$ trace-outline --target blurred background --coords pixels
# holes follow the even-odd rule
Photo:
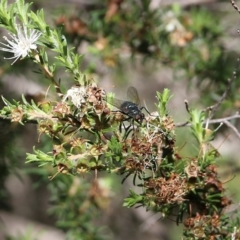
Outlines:
[[[132,85],[137,88],[143,105],[151,111],[155,111],[156,91],[160,92],[165,88],[169,88],[174,96],[169,106],[169,110],[176,123],[187,121],[188,117],[183,100],[187,99],[191,108],[204,108],[212,105],[220,99],[235,68],[240,49],[238,32],[240,17],[228,1],[206,0],[92,0],[39,0],[33,1],[32,10],[44,9],[46,21],[54,28],[58,28],[66,37],[70,48],[74,47],[77,52],[84,55],[81,70],[90,77],[107,92],[113,92],[119,99],[125,99],[127,88]],[[39,136],[36,125],[32,124],[21,125],[0,120],[0,239],[120,239],[152,239],[179,239],[181,232],[181,226],[176,226],[175,218],[161,220],[161,215],[141,209],[127,209],[122,206],[124,198],[128,196],[128,188],[134,188],[130,179],[121,185],[122,176],[98,173],[98,183],[93,174],[77,178],[59,175],[51,181],[47,178],[54,172],[49,167],[39,168],[33,164],[25,164],[26,154],[33,151],[33,146],[51,152],[52,141],[44,136]],[[28,59],[17,61],[12,67],[10,61],[4,60],[6,53],[0,51],[0,91],[2,96],[9,100],[15,99],[20,100],[23,93],[27,100],[37,102],[55,98],[53,92],[48,91],[49,83],[42,75],[34,73],[39,69]],[[240,166],[239,161],[239,140],[229,128],[222,127],[212,144],[220,152],[219,165],[219,172],[229,196],[237,203],[240,199],[238,183]],[[240,82],[238,78],[233,83],[230,94],[219,110],[215,117],[224,117],[232,115],[239,111],[240,103]],[[186,132],[186,128],[176,128],[177,143],[181,155],[186,156],[195,154],[191,137]],[[75,82],[59,66],[56,79],[61,79],[61,87],[65,93]],[[96,207],[90,209],[87,215],[85,209],[93,197],[96,201]],[[7,34],[5,30],[0,29],[0,39]],[[49,56],[54,62],[54,54],[49,51]],[[97,183],[98,192],[92,190]],[[239,122],[235,122],[235,126],[239,129]],[[1,108],[5,105],[1,102]]]

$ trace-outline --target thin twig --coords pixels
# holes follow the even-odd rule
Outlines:
[[[184,101],[187,112],[190,113],[190,110],[188,100],[185,99]]]
[[[235,225],[234,230],[234,231],[231,236],[231,240],[235,240],[236,238],[237,231],[237,227]]]
[[[50,80],[55,89],[56,92],[61,99],[63,97],[63,93],[62,93],[59,85],[55,79],[52,72],[50,70],[48,66],[47,65],[47,64],[42,63],[42,60],[41,62],[40,57],[38,53],[37,52],[34,56],[35,60],[41,65],[43,72],[44,73],[46,78]]]
[[[184,102],[186,110],[190,115],[190,110],[188,100],[185,99]],[[189,121],[187,121],[183,123],[179,123],[174,126],[178,127],[183,127],[188,125],[189,123]]]
[[[226,120],[222,122],[228,126],[228,127],[232,129],[239,139],[240,139],[240,134],[237,128],[228,121],[227,122]]]
[[[202,111],[206,112],[210,112],[208,119],[204,122],[207,123],[216,123],[209,120],[214,116],[214,115],[221,104],[226,98],[228,96],[231,86],[233,82],[236,78],[236,73],[240,65],[240,59],[238,58],[237,60],[237,64],[234,71],[233,70],[232,76],[229,80],[228,78],[228,84],[226,89],[220,99],[217,103],[202,110]],[[187,121],[183,123],[178,123],[174,125],[177,127],[179,127],[190,126],[192,125],[188,122],[190,121]],[[190,111],[189,104],[187,100],[184,100],[185,106],[188,113],[190,113]],[[240,12],[240,9],[239,10]]]
[[[240,115],[239,114],[235,114],[235,115],[224,118],[215,119],[209,120],[210,125],[211,124],[220,123],[222,122],[231,120],[240,118]]]
[[[234,0],[230,0],[230,1],[232,5],[238,12],[240,15],[240,9],[236,4]]]
[[[0,122],[10,122],[8,123],[12,122],[12,118],[11,117],[7,117],[3,115],[0,115]],[[37,120],[33,119],[28,119],[30,120],[26,119],[21,122],[25,123],[38,124]]]
[[[175,127],[187,127],[192,125],[188,122],[190,121],[185,121],[187,122],[179,123],[175,123]]]
[[[231,120],[240,118],[240,116],[238,112],[236,115],[235,113],[235,115],[224,118],[214,119],[208,121],[209,124],[221,123],[222,122]],[[191,122],[190,124],[187,120],[186,122],[181,123],[177,123],[176,122],[175,127],[187,127],[191,126]],[[206,123],[207,119],[206,121],[203,122]]]
[[[211,106],[211,112],[209,116],[209,119],[211,119],[214,115],[221,104],[226,98],[228,95],[231,88],[231,86],[233,82],[236,78],[236,73],[239,67],[240,60],[238,57],[237,62],[237,64],[234,71],[233,70],[232,76],[229,80],[228,78],[228,83],[227,87],[224,92],[221,98],[220,99],[215,105]]]

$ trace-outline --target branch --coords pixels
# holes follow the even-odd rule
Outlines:
[[[240,118],[240,114],[237,112],[235,115],[224,118],[215,119],[211,120],[206,119],[203,123],[214,124],[219,123],[223,123],[233,130],[235,134],[236,134],[239,139],[240,139],[240,133],[236,127],[228,121],[230,121],[231,120]],[[190,123],[187,121],[183,123],[177,123],[176,122],[175,127],[187,127],[191,126],[191,123]]]
[[[62,93],[59,85],[55,79],[52,72],[50,70],[46,64],[42,63],[42,60],[41,62],[40,57],[38,53],[36,52],[34,56],[34,57],[38,64],[40,64],[44,73],[46,78],[50,80],[54,87],[56,91],[56,92],[61,99],[63,97],[63,93]]]
[[[188,122],[190,121],[186,121],[186,122],[179,123],[175,123],[175,127],[188,127],[192,125]]]
[[[10,122],[8,123],[12,122],[12,118],[11,117],[7,117],[3,115],[0,115],[0,122]],[[25,119],[21,122],[25,123],[38,124],[37,120],[33,119]]]
[[[237,9],[237,11],[240,15],[240,9],[236,4],[234,0],[230,0],[230,1],[232,5],[235,9],[236,11]]]
[[[211,112],[209,116],[209,119],[211,119],[214,115],[221,104],[226,98],[228,96],[231,86],[233,82],[236,78],[236,73],[239,67],[240,60],[239,57],[237,60],[237,64],[234,71],[233,70],[232,76],[229,80],[228,78],[228,83],[227,87],[219,101],[214,105],[210,107],[204,110],[210,110]]]
[[[229,121],[231,120],[240,118],[240,116],[238,112],[235,115],[223,118],[216,119],[210,120],[208,120],[209,125],[210,124],[220,123],[222,122]],[[176,127],[186,127],[184,126],[188,127],[191,126],[191,122],[190,124],[189,121],[185,121],[187,122],[180,123],[176,123],[175,126]],[[205,124],[207,121],[206,119],[204,122]]]
[[[228,126],[228,127],[232,129],[239,139],[240,139],[240,134],[237,128],[228,121],[227,122],[226,120],[222,122]]]

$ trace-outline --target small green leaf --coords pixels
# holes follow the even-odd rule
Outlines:
[[[132,190],[130,188],[130,195],[129,197],[124,199],[124,204],[122,205],[129,208],[139,203],[142,203],[143,199],[143,196],[140,195],[136,193]]]

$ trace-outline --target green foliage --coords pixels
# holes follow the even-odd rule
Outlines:
[[[16,237],[14,236],[15,237],[11,236],[7,236],[6,239],[7,240],[37,240],[37,237],[33,235],[37,235],[35,234],[34,233],[34,229],[33,231],[32,227],[29,226],[27,229],[26,233],[22,234],[23,233],[19,233]]]
[[[170,100],[173,97],[171,96],[170,95],[170,90],[168,89],[164,89],[162,94],[158,92],[155,94],[157,94],[158,104],[156,104],[158,111],[159,115],[162,116],[168,115],[167,104]]]
[[[7,4],[7,0],[2,0],[0,4],[0,23],[2,27],[6,27],[7,30],[11,31],[12,28],[13,30],[14,22],[15,18],[14,17],[15,4],[11,5],[8,9]]]
[[[167,105],[172,97],[169,89],[164,89],[163,93],[157,92],[156,112],[147,115],[141,120],[141,108],[134,103],[126,108],[121,104],[119,111],[112,111],[108,105],[113,99],[113,94],[108,94],[94,82],[92,78],[79,71],[83,56],[75,52],[74,48],[69,47],[69,39],[63,35],[61,29],[53,29],[45,22],[43,9],[34,14],[30,9],[31,4],[25,4],[23,0],[19,0],[8,7],[6,1],[2,1],[0,7],[0,25],[13,33],[21,31],[16,22],[31,30],[36,30],[40,34],[27,47],[26,54],[21,54],[15,59],[28,57],[40,68],[38,72],[48,79],[54,87],[56,98],[37,102],[29,101],[23,96],[21,101],[9,101],[2,97],[5,106],[0,110],[1,118],[24,124],[30,122],[38,125],[39,136],[43,135],[49,138],[49,150],[33,148],[33,153],[27,153],[27,163],[36,163],[39,168],[44,168],[51,174],[49,188],[52,194],[51,201],[52,205],[51,212],[57,219],[57,226],[67,232],[67,239],[106,239],[103,232],[92,225],[92,221],[107,205],[111,194],[103,195],[105,190],[97,180],[97,172],[116,173],[124,176],[122,183],[131,175],[134,185],[139,187],[139,193],[131,190],[123,205],[127,207],[144,207],[148,210],[159,212],[166,218],[176,214],[176,223],[184,223],[183,239],[223,239],[230,239],[235,227],[239,228],[238,221],[229,222],[230,218],[224,214],[224,209],[232,203],[227,196],[216,170],[216,160],[219,156],[217,150],[211,147],[211,141],[216,131],[211,131],[204,125],[208,123],[207,113],[201,110],[193,110],[189,112],[190,131],[197,141],[197,155],[182,157],[175,143],[175,125]],[[89,26],[80,37],[87,39],[90,43],[103,40],[103,48],[91,46],[91,51],[105,59],[110,59],[113,66],[119,61],[118,57],[123,43],[127,45],[133,58],[139,53],[146,59],[161,60],[162,64],[168,64],[184,71],[190,79],[197,76],[197,80],[208,78],[215,81],[218,60],[225,57],[222,52],[223,46],[216,43],[223,33],[219,27],[215,27],[216,19],[205,10],[186,12],[176,5],[166,10],[161,9],[151,10],[149,1],[141,0],[139,5],[131,4],[128,9],[119,8],[117,12],[111,12],[109,7],[106,12],[98,9],[89,13]],[[75,84],[65,92],[56,77],[59,69],[71,74],[68,80]],[[15,54],[14,50],[22,50],[22,40],[18,35],[14,35],[16,48],[10,46],[8,51]],[[34,33],[23,30],[25,35],[25,43]],[[92,181],[86,176],[94,171],[96,178]],[[54,60],[49,56],[54,55]]]
[[[206,131],[203,126],[204,116],[204,115],[201,111],[197,110],[193,110],[191,113],[192,120],[192,124],[191,126],[193,135],[194,135],[197,140],[200,144],[206,141],[205,137],[206,135]]]
[[[140,203],[142,203],[143,199],[143,197],[136,193],[132,190],[130,188],[129,192],[130,190],[130,194],[129,197],[125,199],[123,206],[130,208]]]
[[[52,193],[52,197],[50,200],[53,206],[50,211],[50,214],[54,214],[57,218],[57,226],[63,230],[67,231],[67,239],[72,239],[73,237],[79,239],[107,239],[102,230],[95,227],[94,225],[90,224],[93,219],[98,217],[100,213],[100,208],[104,209],[107,204],[105,201],[108,201],[98,191],[94,192],[94,188],[101,190],[97,183],[89,184],[89,178],[87,182],[85,179],[69,177],[62,175],[58,181],[52,181],[49,185],[50,190]]]
[[[33,149],[34,153],[34,154],[27,153],[27,158],[25,159],[27,159],[26,163],[31,163],[35,162],[39,163],[39,167],[41,167],[49,163],[53,162],[53,158],[51,157],[47,154],[39,150]]]

